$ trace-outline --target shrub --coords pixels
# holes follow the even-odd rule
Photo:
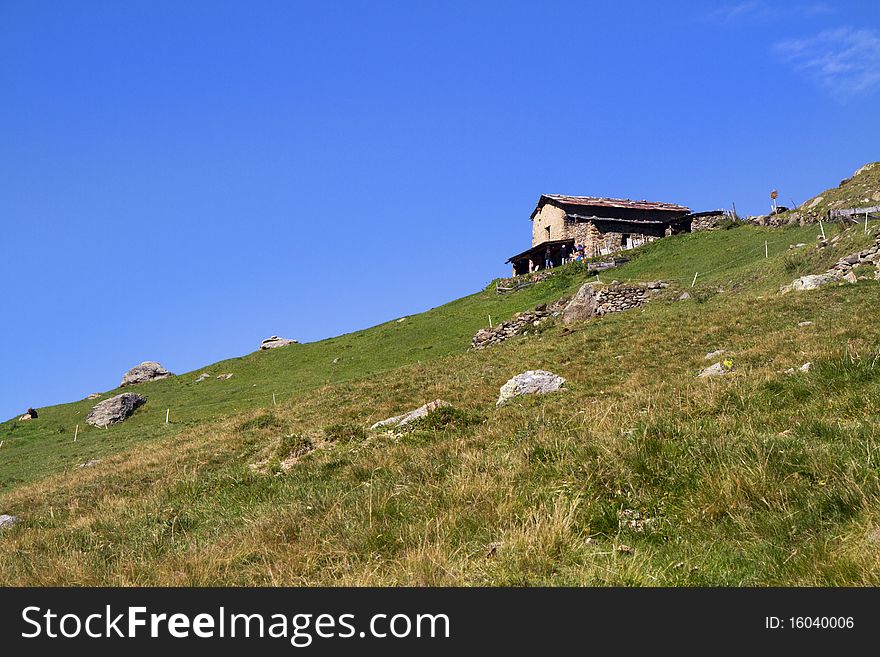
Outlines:
[[[255,417],[249,420],[244,421],[237,425],[236,430],[239,433],[246,433],[269,429],[279,429],[286,430],[288,424],[276,416],[271,412],[266,412]]]
[[[335,423],[324,428],[324,438],[329,442],[358,442],[366,440],[367,436],[367,430],[360,426],[348,423]]]
[[[314,445],[309,437],[296,434],[292,434],[281,437],[275,455],[278,459],[283,460],[290,458],[296,458],[305,455],[314,449]]]
[[[451,406],[447,406],[439,408],[414,422],[409,425],[410,429],[417,430],[434,431],[452,429],[462,429],[482,423],[485,418],[480,414],[455,408]]]

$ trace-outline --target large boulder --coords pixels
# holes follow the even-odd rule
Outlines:
[[[165,378],[172,376],[172,373],[167,370],[158,362],[146,361],[130,369],[125,374],[120,385],[123,387]]]
[[[128,418],[136,409],[147,401],[146,397],[133,393],[122,393],[101,402],[94,406],[86,417],[86,423],[95,426],[104,427],[121,422]]]
[[[583,321],[590,318],[595,314],[598,303],[593,283],[585,283],[578,291],[565,307],[562,311],[562,323],[567,324]]]
[[[509,400],[515,397],[528,394],[545,394],[558,391],[565,382],[565,378],[543,370],[529,370],[510,379],[501,387],[496,406],[500,406]]]
[[[274,348],[286,346],[294,344],[299,344],[297,340],[283,338],[278,336],[272,336],[261,341],[260,350],[266,350]]]
[[[0,514],[0,529],[3,529],[11,527],[17,523],[19,519],[15,516],[6,514]]]
[[[377,422],[369,428],[376,429],[386,427],[402,427],[440,408],[450,406],[449,402],[439,399],[427,403],[412,411]]]

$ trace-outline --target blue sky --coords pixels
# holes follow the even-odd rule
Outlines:
[[[0,0],[0,211],[3,320],[0,326],[0,418],[112,388],[127,368],[149,358],[178,373],[253,350],[270,333],[312,341],[420,311],[469,293],[508,271],[504,259],[528,246],[530,213],[540,193],[603,195],[680,202],[699,210],[736,205],[742,214],[766,212],[770,188],[778,188],[783,202],[802,201],[880,156],[880,2],[599,3],[565,2],[54,2]]]

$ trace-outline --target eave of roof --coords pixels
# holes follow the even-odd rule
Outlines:
[[[681,219],[689,217],[689,215],[671,217],[664,219],[630,219],[618,218],[600,217],[567,213],[565,216],[566,219],[579,219],[598,223],[605,222],[609,222],[640,225],[663,225],[678,221]]]

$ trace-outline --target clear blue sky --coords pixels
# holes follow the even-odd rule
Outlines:
[[[1,0],[0,7],[0,194],[2,325],[0,329],[0,418],[112,388],[127,368],[150,358],[178,373],[253,350],[270,333],[311,341],[420,311],[472,292],[507,270],[504,260],[529,245],[529,215],[540,193],[604,195],[678,202],[703,210],[736,203],[741,213],[766,212],[770,188],[798,202],[839,181],[864,162],[880,159],[880,2],[591,3],[579,2],[54,2]]]

